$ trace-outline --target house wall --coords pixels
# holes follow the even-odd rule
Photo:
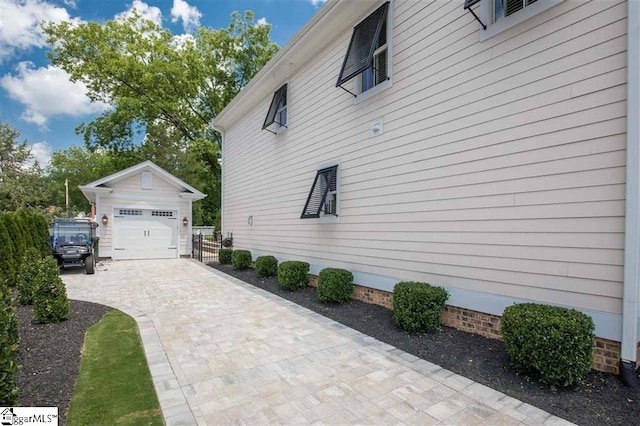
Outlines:
[[[572,306],[593,315],[598,336],[620,341],[625,199],[626,1],[567,1],[482,42],[478,22],[462,8],[462,2],[393,1],[393,86],[356,105],[351,95],[334,86],[353,28],[346,29],[296,72],[273,82],[274,90],[288,79],[289,128],[276,136],[260,129],[272,97],[251,100],[256,106],[239,121],[225,127],[224,156],[224,232],[233,232],[235,246],[284,259],[306,260],[312,264],[312,273],[329,266],[353,270],[358,284],[391,292],[398,280],[420,280],[449,288],[451,305],[500,315],[504,306],[522,299]],[[340,213],[339,224],[299,218],[319,164],[340,161]],[[384,121],[384,134],[372,137],[370,125],[381,117]],[[253,215],[254,227],[248,227],[247,216]]]
[[[97,220],[100,224],[102,216],[106,214],[110,221],[106,226],[101,224],[98,228],[99,244],[99,257],[112,257],[112,236],[114,208],[128,208],[170,210],[178,210],[179,250],[179,255],[187,255],[191,253],[191,241],[190,237],[191,221],[190,201],[179,197],[180,189],[165,180],[157,174],[153,173],[153,189],[141,189],[141,173],[137,173],[112,185],[113,192],[107,195],[102,193],[96,203]],[[189,227],[182,226],[182,219],[185,215],[189,220]]]

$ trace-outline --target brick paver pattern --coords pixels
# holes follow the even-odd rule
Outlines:
[[[326,424],[489,425],[534,424],[557,425],[569,423],[544,411],[430,363],[271,294],[232,278],[191,260],[108,261],[100,265],[95,275],[84,275],[82,270],[62,272],[69,298],[106,304],[133,316],[137,321],[165,420],[168,425],[269,424]]]

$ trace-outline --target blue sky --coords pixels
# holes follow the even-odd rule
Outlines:
[[[75,134],[74,130],[77,125],[90,119],[102,110],[103,106],[91,104],[84,94],[84,87],[70,82],[65,72],[50,65],[45,53],[48,49],[38,23],[42,21],[92,21],[101,22],[125,15],[135,8],[144,16],[171,30],[176,35],[188,33],[198,26],[220,28],[228,26],[230,12],[253,10],[259,23],[265,20],[272,26],[271,39],[282,46],[295,34],[326,0],[0,0],[0,119],[21,132],[21,138],[27,140],[36,159],[45,164],[53,151],[64,149],[73,145],[83,145],[82,137]]]

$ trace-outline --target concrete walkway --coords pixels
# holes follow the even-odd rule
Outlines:
[[[119,309],[135,318],[139,326],[151,372],[167,425],[218,424],[412,424],[489,425],[532,424],[559,425],[569,423],[548,413],[390,346],[301,307],[190,260],[153,260],[149,261],[123,261],[106,263],[92,276],[71,272],[62,274],[70,298],[101,303]]]

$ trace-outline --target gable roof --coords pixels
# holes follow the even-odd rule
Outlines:
[[[112,192],[111,185],[143,171],[149,171],[154,172],[168,181],[181,189],[180,196],[194,200],[198,200],[208,196],[163,169],[151,161],[148,160],[100,179],[85,185],[79,186],[80,190],[90,202],[95,202],[95,197],[96,193],[107,193]]]

